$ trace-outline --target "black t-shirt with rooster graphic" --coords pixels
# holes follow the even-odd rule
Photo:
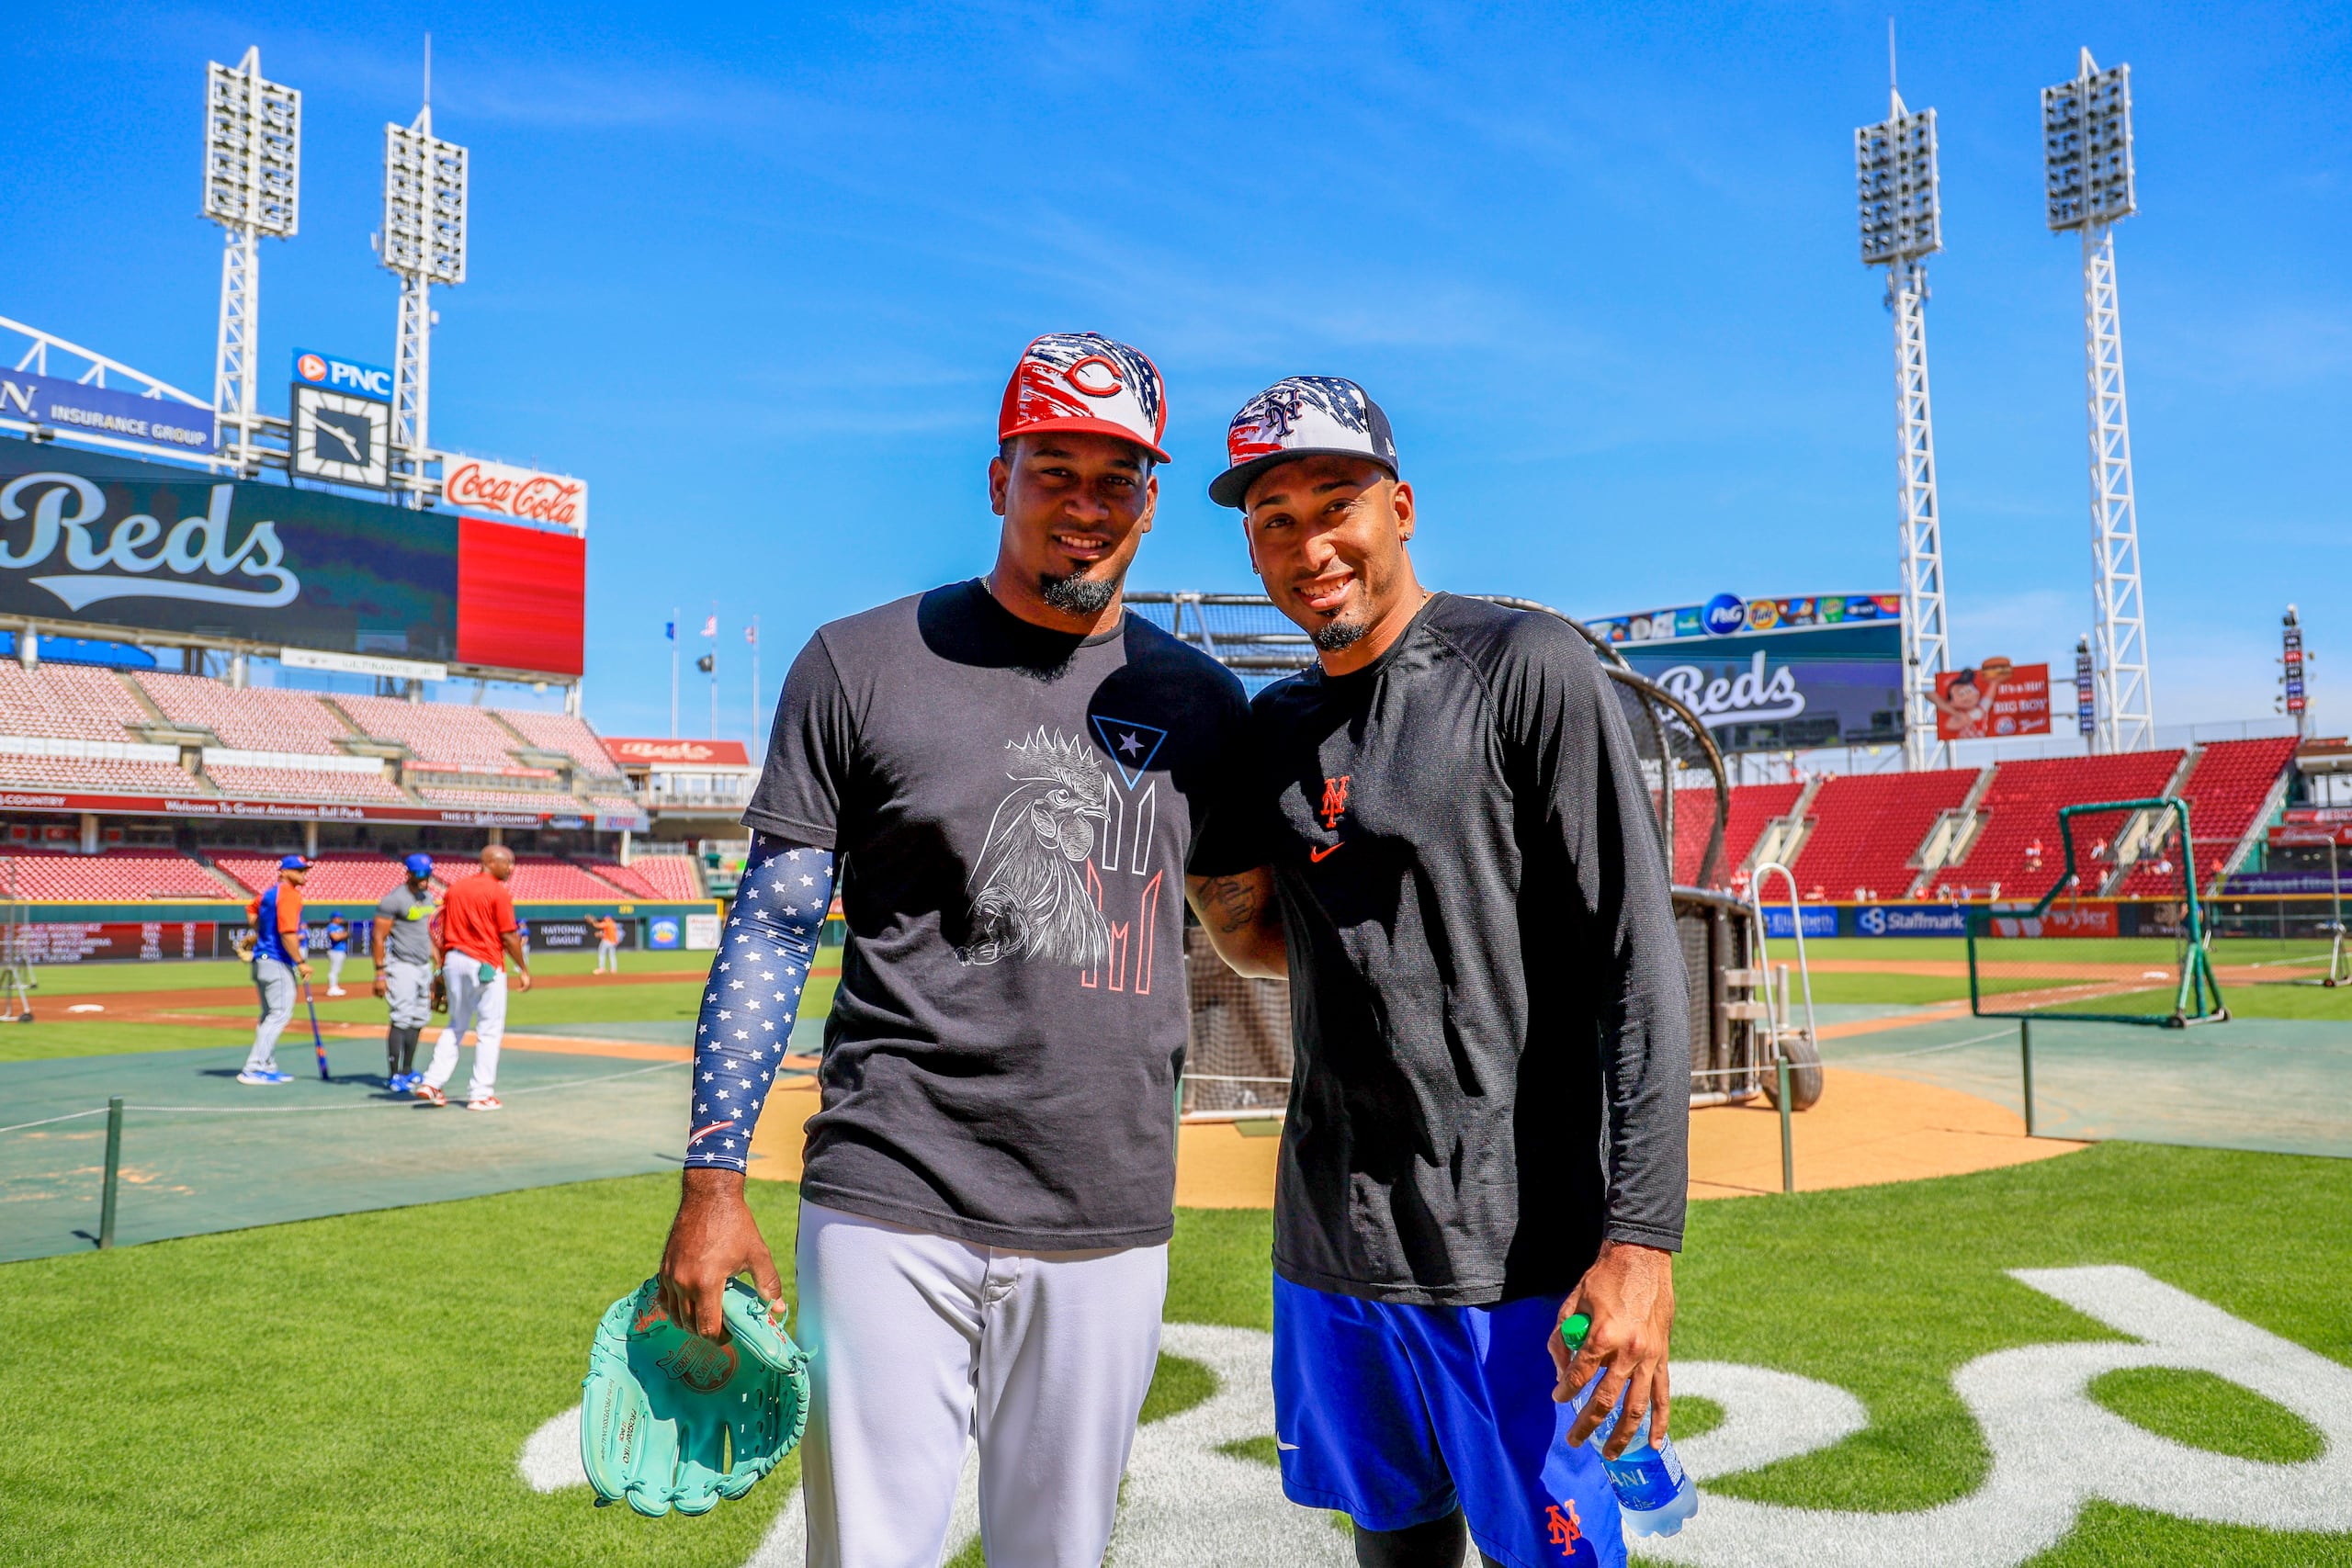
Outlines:
[[[827,624],[808,641],[786,679],[746,826],[836,853],[848,939],[821,1069],[822,1110],[808,1122],[803,1193],[825,1206],[984,1245],[1039,1250],[1156,1245],[1172,1231],[1175,1095],[1189,1027],[1182,939],[1185,875],[1230,874],[1257,864],[1252,844],[1227,845],[1247,702],[1235,676],[1132,612],[1116,629],[1083,639],[1021,621],[969,581]]]

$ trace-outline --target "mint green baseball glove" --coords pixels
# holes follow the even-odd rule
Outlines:
[[[729,1340],[719,1344],[689,1333],[670,1319],[660,1302],[658,1280],[650,1280],[607,1309],[597,1327],[582,1387],[581,1445],[583,1468],[602,1505],[622,1501],[645,1517],[705,1514],[722,1498],[739,1498],[799,1443],[804,1430],[808,1393],[806,1355],[783,1330],[781,1307],[774,1319],[754,1291],[740,1280],[729,1280],[723,1305]]]

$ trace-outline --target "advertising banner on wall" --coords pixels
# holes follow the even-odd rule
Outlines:
[[[545,471],[451,454],[444,459],[444,504],[469,514],[534,523],[584,533],[588,510],[585,481]]]
[[[749,768],[751,764],[744,743],[719,739],[606,737],[604,743],[608,755],[623,765],[690,769],[697,767]]]
[[[1828,595],[1745,600],[1726,592],[1704,604],[1589,622],[1638,672],[1661,685],[1697,714],[1726,753],[1901,743],[1903,665],[1899,596],[1889,594]]]
[[[582,671],[585,544],[575,536],[393,506],[279,484],[215,479],[186,468],[0,438],[0,616],[100,625],[167,640],[175,633],[237,638],[253,643],[570,676]]]
[[[0,420],[140,443],[202,457],[215,450],[212,411],[161,397],[152,398],[126,390],[92,386],[24,371],[0,370]]]
[[[2015,665],[2006,658],[1994,658],[1972,668],[1938,674],[1932,701],[1937,712],[1938,739],[1951,740],[2048,734],[2052,732],[2048,664]]]

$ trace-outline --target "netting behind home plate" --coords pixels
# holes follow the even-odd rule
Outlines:
[[[1248,980],[1233,975],[1211,952],[1203,932],[1188,925],[1186,949],[1193,1011],[1187,1074],[1181,1101],[1183,1115],[1209,1119],[1276,1113],[1285,1102],[1292,1066],[1288,987],[1284,982]],[[1650,784],[1658,850],[1671,874],[1678,859],[1699,884],[1713,886],[1729,870],[1720,863],[1730,792],[1722,761],[1703,727],[1678,701],[1638,675],[1570,617],[1557,617],[1592,642],[1611,679]],[[1724,973],[1747,968],[1753,948],[1752,921],[1736,899],[1682,887],[1675,895],[1676,916],[1689,976],[1694,1097],[1746,1099],[1759,1089],[1755,1022],[1732,1017]],[[1131,592],[1130,608],[1231,668],[1253,693],[1309,663],[1314,651],[1306,636],[1261,595]],[[1533,602],[1490,596],[1493,602],[1538,614],[1558,615]],[[1694,799],[1713,805],[1695,820],[1676,820]]]

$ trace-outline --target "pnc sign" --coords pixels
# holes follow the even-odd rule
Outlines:
[[[393,378],[391,370],[300,348],[294,350],[294,377],[298,383],[326,388],[332,390],[388,401],[393,397]]]

